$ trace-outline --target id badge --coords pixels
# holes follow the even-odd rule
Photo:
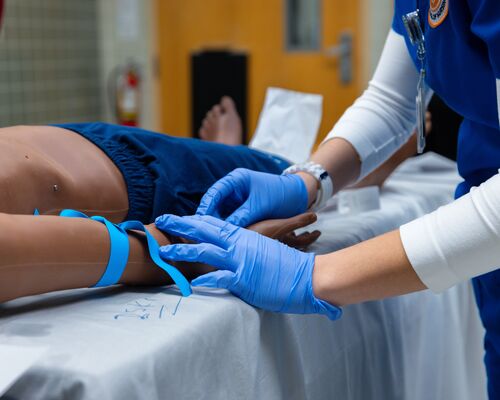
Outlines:
[[[417,151],[420,155],[424,149],[426,144],[425,129],[425,77],[426,73],[425,68],[425,60],[426,54],[424,33],[421,26],[418,8],[416,11],[406,14],[402,17],[404,25],[407,31],[408,36],[412,44],[416,47],[417,53],[417,57],[420,63],[420,72],[417,87],[416,107],[417,127]]]
[[[425,70],[421,70],[417,90],[416,102],[417,124],[417,153],[420,154],[424,151],[426,144],[425,119],[425,82],[424,84],[425,76]]]

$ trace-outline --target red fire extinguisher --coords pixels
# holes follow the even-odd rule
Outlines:
[[[110,97],[112,109],[117,123],[122,125],[131,126],[138,126],[139,122],[140,112],[141,79],[138,64],[130,62],[123,66],[117,66],[112,72],[110,78]]]
[[[0,0],[0,30],[2,26],[2,21],[4,6],[4,0]]]

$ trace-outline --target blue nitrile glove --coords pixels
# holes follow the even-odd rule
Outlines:
[[[288,218],[302,213],[307,209],[308,197],[307,191],[304,181],[298,176],[293,174],[287,175],[277,175],[253,171],[247,169],[239,168],[233,171],[210,187],[202,199],[196,213],[200,215],[211,215],[223,219],[235,225],[245,227],[255,222],[272,218]]]
[[[246,302],[257,307],[270,311],[303,314],[324,314],[333,320],[341,317],[341,309],[316,298],[313,293],[312,278],[315,258],[313,254],[301,252],[255,232],[244,229],[210,216],[194,216],[180,217],[166,214],[156,219],[156,225],[160,230],[201,243],[197,244],[177,244],[161,247],[160,255],[164,260],[175,261],[202,262],[213,266],[219,270],[196,278],[191,285],[227,289]]]

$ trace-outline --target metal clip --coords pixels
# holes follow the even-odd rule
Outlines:
[[[417,47],[417,53],[419,60],[423,60],[425,57],[425,39],[424,34],[421,27],[419,15],[419,10],[411,12],[407,14],[402,17],[404,25],[409,37],[411,44]]]
[[[425,125],[425,75],[426,77],[425,62],[426,53],[425,44],[425,37],[420,23],[419,10],[417,10],[402,16],[403,22],[409,38],[412,45],[416,47],[417,52],[417,56],[420,62],[420,66],[419,79],[417,87],[416,107],[417,115],[417,153],[423,153],[426,144]]]

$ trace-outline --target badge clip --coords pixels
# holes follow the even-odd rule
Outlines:
[[[403,15],[402,19],[409,38],[412,45],[416,47],[417,53],[417,57],[420,63],[420,69],[419,78],[417,86],[416,108],[417,110],[417,151],[420,155],[424,150],[426,144],[425,129],[425,74],[426,76],[425,63],[426,52],[425,43],[425,37],[420,23],[419,10],[417,10],[404,15]]]

